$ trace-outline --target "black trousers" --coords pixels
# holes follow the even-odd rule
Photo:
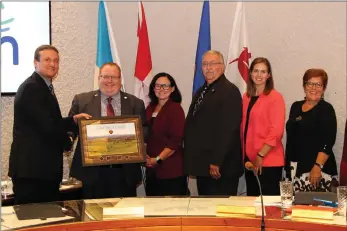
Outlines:
[[[231,177],[223,176],[217,180],[214,179],[210,176],[197,176],[197,184],[198,194],[201,195],[229,195],[229,196],[233,195],[237,195],[237,191],[238,187],[239,177]]]
[[[162,179],[156,178],[155,175],[146,175],[145,188],[146,196],[182,196],[189,195],[187,177],[185,176],[175,177],[177,178]]]
[[[60,200],[60,191],[59,191],[61,179],[53,180],[34,179],[28,178],[12,178],[13,185],[14,199],[14,205],[33,203],[38,203],[58,201]]]
[[[103,166],[100,170],[98,179],[92,182],[84,181],[82,189],[82,195],[83,199],[94,199],[107,198],[130,197],[136,197],[136,183],[132,187],[126,184],[125,176],[122,172],[122,168],[111,168],[108,166]]]
[[[282,179],[282,175],[283,167],[262,167],[262,174],[258,175],[260,183],[261,183],[262,191],[263,195],[280,195],[280,188],[279,183]],[[245,175],[247,190],[247,196],[259,196],[260,194],[258,184],[255,176],[254,175],[253,171],[247,171],[246,170]]]

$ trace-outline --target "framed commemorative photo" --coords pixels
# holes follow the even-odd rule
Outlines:
[[[83,166],[92,166],[116,164],[137,163],[145,163],[145,153],[144,138],[141,117],[139,116],[118,116],[116,117],[108,117],[84,119],[79,120],[79,137],[80,141]]]

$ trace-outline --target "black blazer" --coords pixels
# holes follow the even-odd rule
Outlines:
[[[71,110],[70,108],[69,116],[81,113],[86,113],[92,116],[97,117],[101,117],[101,94],[99,90],[96,90],[76,95],[73,100]],[[82,162],[81,150],[80,146],[80,142],[78,142],[74,155],[72,163],[71,171],[71,175],[85,183],[92,183],[99,179],[98,178],[100,170],[100,166],[91,166],[83,167]],[[146,122],[144,102],[136,97],[132,95],[128,94],[124,92],[120,92],[121,96],[121,115],[140,115],[143,124]],[[121,166],[121,174],[119,174],[119,169],[114,167],[115,174],[109,177],[124,177],[129,187],[135,187],[140,182],[142,178],[142,174],[140,164],[125,164]]]
[[[9,171],[8,175],[13,178],[19,177],[24,178],[30,178],[52,180],[62,180],[63,153],[64,149],[70,148],[71,142],[67,134],[68,130],[76,129],[73,118],[62,118],[58,102],[55,96],[52,95],[47,85],[40,75],[34,72],[31,77],[27,78],[20,86],[15,97],[14,108],[13,142],[12,141],[9,163]]]
[[[240,130],[242,115],[242,99],[239,89],[223,75],[213,83],[208,91],[205,95],[202,104],[193,117],[193,111],[195,103],[199,97],[205,85],[199,89],[194,96],[186,119],[186,123],[184,141],[184,166],[186,174],[196,176],[209,176],[209,167],[211,163],[220,167],[221,176],[237,177],[241,176],[243,172],[243,168],[241,147],[240,134]]]
[[[294,102],[291,107],[289,117],[286,126],[287,137],[286,146],[286,168],[288,172],[291,161],[297,162],[296,176],[298,177],[304,173],[310,172],[314,165],[319,152],[323,152],[329,156],[322,170],[324,172],[332,176],[337,175],[337,167],[333,147],[335,143],[337,131],[337,121],[335,111],[331,104],[322,99],[310,110],[306,112],[302,112],[302,105],[304,104],[305,100]]]

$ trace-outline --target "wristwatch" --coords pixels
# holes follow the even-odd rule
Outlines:
[[[157,156],[156,158],[157,164],[161,164],[163,160],[159,158],[161,157]]]
[[[324,166],[323,164],[320,164],[316,162],[315,165],[318,165],[316,166],[320,167],[321,170]]]

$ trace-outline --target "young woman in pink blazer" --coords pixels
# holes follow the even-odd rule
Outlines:
[[[282,174],[284,163],[284,150],[281,140],[283,135],[285,122],[285,103],[282,95],[274,89],[274,83],[271,66],[270,62],[266,58],[258,57],[251,62],[249,78],[247,82],[247,91],[243,96],[243,114],[241,134],[244,158],[245,162],[249,161],[253,163],[256,173],[259,177],[262,187],[262,191],[264,195],[280,195],[279,182],[282,178]],[[255,196],[259,195],[259,190],[254,173],[247,170],[245,174],[247,189],[247,195],[251,196]]]

